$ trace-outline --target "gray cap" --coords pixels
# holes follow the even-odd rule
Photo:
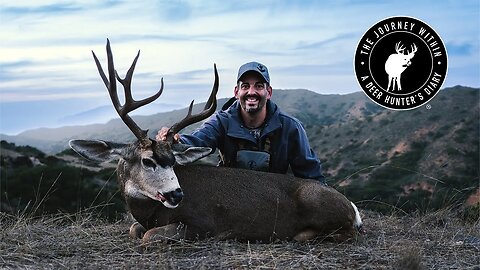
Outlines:
[[[260,63],[256,62],[250,62],[241,66],[239,69],[237,77],[237,83],[240,79],[246,72],[251,71],[255,71],[262,75],[266,82],[270,84],[270,79],[267,67],[264,65]]]

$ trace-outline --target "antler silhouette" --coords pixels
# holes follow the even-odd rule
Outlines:
[[[192,115],[192,111],[194,102],[193,99],[189,107],[188,112],[185,118],[171,126],[167,134],[167,140],[172,144],[174,135],[184,128],[192,124],[203,120],[209,117],[215,112],[217,104],[216,95],[218,91],[219,83],[219,78],[216,66],[214,63],[214,71],[215,79],[211,94],[203,110],[199,114]]]
[[[136,63],[140,54],[140,50],[139,50],[124,79],[121,79],[114,67],[113,58],[109,40],[107,38],[106,52],[107,50],[108,74],[108,78],[107,78],[99,61],[94,52],[92,51],[93,56],[100,75],[106,86],[115,109],[123,121],[143,145],[146,146],[152,144],[147,134],[149,130],[142,130],[133,120],[128,114],[130,112],[140,107],[150,103],[157,99],[163,93],[163,77],[161,80],[161,86],[158,92],[154,95],[139,101],[134,100],[131,93],[131,82]],[[116,79],[123,85],[125,96],[125,104],[121,106],[118,96],[116,84]]]

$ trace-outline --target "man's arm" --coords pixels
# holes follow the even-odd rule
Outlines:
[[[305,131],[302,125],[298,122],[296,122],[289,139],[291,143],[292,141],[291,158],[289,156],[290,166],[295,176],[301,178],[314,179],[318,180],[323,183],[327,183],[323,174],[320,161],[314,152],[311,148]]]
[[[218,114],[214,114],[214,115],[204,123],[190,135],[185,134],[181,134],[180,137],[179,142],[190,145],[200,147],[211,147],[213,152],[218,145],[219,140],[222,138],[224,132],[219,119]]]

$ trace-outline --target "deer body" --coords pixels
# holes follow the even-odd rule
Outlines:
[[[388,75],[388,82],[387,91],[391,90],[395,90],[395,85],[397,86],[397,90],[402,90],[400,79],[401,79],[401,75],[407,67],[411,65],[411,60],[414,56],[417,49],[415,44],[412,45],[412,51],[405,54],[404,53],[405,48],[398,42],[395,47],[396,53],[390,55],[385,63],[385,70]]]
[[[153,96],[140,101],[133,100],[131,93],[131,80],[137,56],[124,79],[119,78],[113,66],[113,57],[107,41],[108,78],[104,73],[98,59],[94,56],[99,72],[108,90],[115,108],[122,119],[131,130],[138,140],[131,144],[122,144],[98,140],[70,140],[70,145],[79,155],[91,160],[101,162],[120,158],[117,168],[118,182],[129,210],[139,224],[134,224],[131,228],[130,234],[140,238],[146,230],[143,241],[149,241],[158,237],[162,239],[193,239],[211,237],[222,239],[254,240],[269,241],[276,239],[293,239],[301,241],[310,239],[320,235],[336,234],[342,239],[352,237],[362,225],[361,218],[355,205],[337,191],[315,180],[301,179],[293,176],[222,167],[194,166],[189,164],[212,153],[210,148],[189,146],[173,142],[174,134],[188,125],[203,120],[214,113],[216,106],[216,94],[218,90],[218,75],[215,67],[215,83],[204,110],[198,114],[192,115],[193,101],[186,117],[171,127],[166,141],[157,141],[149,139],[145,130],[141,130],[129,116],[128,112],[153,101],[161,94],[163,87]],[[125,104],[121,106],[118,98],[115,78],[123,85],[125,90]]]
[[[147,230],[171,224],[186,224],[185,230],[181,233],[175,231],[162,237],[173,238],[177,235],[189,239],[203,238],[213,236],[222,239],[253,240],[270,241],[276,239],[292,239],[306,230],[312,230],[317,235],[337,234],[347,236],[353,236],[356,230],[355,223],[355,212],[350,202],[341,194],[330,187],[325,186],[314,180],[307,180],[285,175],[219,167],[195,166],[176,166],[175,171],[185,196],[178,208],[170,209],[166,208],[158,202],[147,198],[133,198],[125,197],[132,215]]]

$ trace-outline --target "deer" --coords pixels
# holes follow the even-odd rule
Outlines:
[[[92,161],[101,162],[119,159],[117,167],[117,180],[128,210],[136,221],[130,228],[130,235],[147,243],[154,241],[199,240],[213,237],[219,240],[234,239],[240,241],[251,241],[270,242],[278,239],[283,240],[306,241],[322,236],[331,236],[338,240],[351,239],[357,235],[363,224],[357,207],[338,191],[315,180],[303,179],[288,175],[224,167],[200,165],[192,163],[212,153],[212,148],[184,145],[174,141],[174,135],[187,126],[201,121],[209,117],[215,112],[217,104],[216,96],[219,86],[219,75],[214,63],[214,85],[203,111],[192,115],[193,101],[189,105],[187,116],[170,127],[165,141],[157,141],[148,137],[148,130],[142,130],[127,113],[156,100],[163,92],[163,77],[159,92],[138,102],[132,98],[131,83],[133,72],[140,53],[139,50],[124,79],[120,78],[114,67],[113,58],[109,40],[107,39],[108,78],[96,55],[92,52],[98,70],[118,114],[137,139],[132,143],[118,143],[101,140],[70,140],[69,145],[79,155]],[[118,97],[116,79],[123,86],[125,94],[125,103],[121,105]]]
[[[397,91],[403,90],[400,83],[401,75],[407,67],[411,65],[411,60],[414,56],[417,50],[417,46],[415,44],[411,45],[411,50],[409,53],[408,49],[406,54],[404,53],[405,47],[399,41],[395,46],[396,53],[390,55],[385,63],[385,70],[388,75],[388,81],[387,92],[391,89],[393,92],[395,89],[395,84],[397,87]]]

